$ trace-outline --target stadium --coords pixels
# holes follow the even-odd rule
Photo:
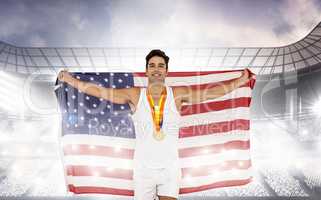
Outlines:
[[[253,165],[255,170],[253,182],[242,186],[220,188],[198,192],[180,197],[180,199],[290,199],[318,199],[321,195],[321,170],[319,166],[321,162],[321,143],[320,122],[321,102],[319,89],[321,70],[321,22],[304,38],[292,44],[280,47],[220,48],[163,48],[172,59],[171,66],[175,66],[175,71],[191,71],[197,65],[200,71],[210,70],[235,69],[247,67],[256,74],[256,81],[251,108],[251,149]],[[2,130],[0,134],[0,198],[8,198],[13,199],[21,197],[27,199],[40,196],[50,199],[63,199],[67,196],[71,199],[78,199],[66,193],[63,170],[60,160],[59,145],[59,113],[54,93],[54,89],[57,73],[64,68],[77,72],[88,72],[120,71],[126,69],[133,71],[129,66],[145,66],[144,56],[151,50],[147,48],[114,48],[20,47],[0,42],[0,81],[2,86],[0,90],[0,126]],[[126,196],[120,199],[131,199]]]

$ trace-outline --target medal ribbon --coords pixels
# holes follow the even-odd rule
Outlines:
[[[166,99],[167,93],[166,88],[164,88],[161,94],[161,96],[159,100],[158,105],[155,105],[154,101],[151,94],[150,94],[148,90],[147,91],[147,98],[152,112],[152,116],[154,125],[156,128],[157,133],[159,133],[161,128],[163,124],[163,112]]]

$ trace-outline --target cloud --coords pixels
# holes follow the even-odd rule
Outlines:
[[[321,22],[320,2],[313,0],[286,0],[284,4],[280,11],[283,13],[283,17],[286,23],[293,27],[293,30],[286,35],[281,36],[282,43],[288,43],[293,42],[306,36],[306,34],[312,30],[319,22]]]
[[[167,47],[240,46],[244,47],[255,46],[278,46],[292,43],[304,37],[315,26],[321,21],[320,13],[321,7],[317,0],[258,1],[254,0],[242,1],[238,0],[224,1],[184,1],[180,0],[174,1],[169,0],[155,1],[125,1],[96,1],[92,3],[85,1],[37,1],[37,3],[30,3],[30,1],[2,1],[0,7],[0,39],[18,46],[81,46],[93,46],[102,47],[106,46],[143,47]]]
[[[320,15],[320,7],[316,6],[316,2],[304,0],[303,1],[297,0],[294,1],[288,0],[286,1],[241,1],[234,1],[222,3],[218,1],[202,1],[202,4],[195,1],[175,1],[175,3],[164,1],[161,4],[154,7],[150,5],[132,4],[128,2],[117,3],[113,4],[111,15],[111,25],[110,29],[113,45],[118,46],[188,46],[192,47],[205,46],[275,46],[285,45],[297,41],[306,35],[321,20]]]
[[[30,25],[30,21],[26,18],[22,17],[20,14],[16,15],[15,14],[11,15],[10,12],[11,9],[15,9],[16,14],[17,13],[23,13],[25,8],[23,4],[17,4],[15,8],[9,4],[7,8],[6,9],[2,6],[1,5],[0,20],[1,25],[0,28],[0,37],[2,38],[6,38],[8,37],[25,33],[28,28]]]
[[[98,46],[102,43],[110,41],[106,35],[108,29],[108,19],[102,11],[104,6],[109,3],[103,2],[97,2],[93,8],[90,2],[86,1],[79,3],[79,1],[60,1],[31,1],[5,1],[0,3],[0,40],[11,43],[18,46],[41,46],[45,44],[52,46]],[[39,41],[41,40],[47,41],[44,43]]]

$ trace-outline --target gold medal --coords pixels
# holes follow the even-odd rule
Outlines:
[[[147,92],[147,97],[152,113],[151,111],[154,127],[153,136],[155,140],[160,141],[164,139],[165,135],[162,130],[163,118],[163,112],[165,104],[166,97],[167,95],[166,88],[162,91],[161,96],[159,102],[158,101],[159,105],[155,105],[152,97],[149,93],[148,89]]]
[[[158,132],[154,130],[153,136],[155,140],[160,141],[164,139],[165,137],[165,135],[161,129],[159,132]]]

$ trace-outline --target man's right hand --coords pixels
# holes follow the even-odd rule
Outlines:
[[[64,70],[60,71],[58,75],[58,80],[62,81],[63,82],[67,82],[67,81],[72,79],[73,78],[70,74],[65,68]]]

